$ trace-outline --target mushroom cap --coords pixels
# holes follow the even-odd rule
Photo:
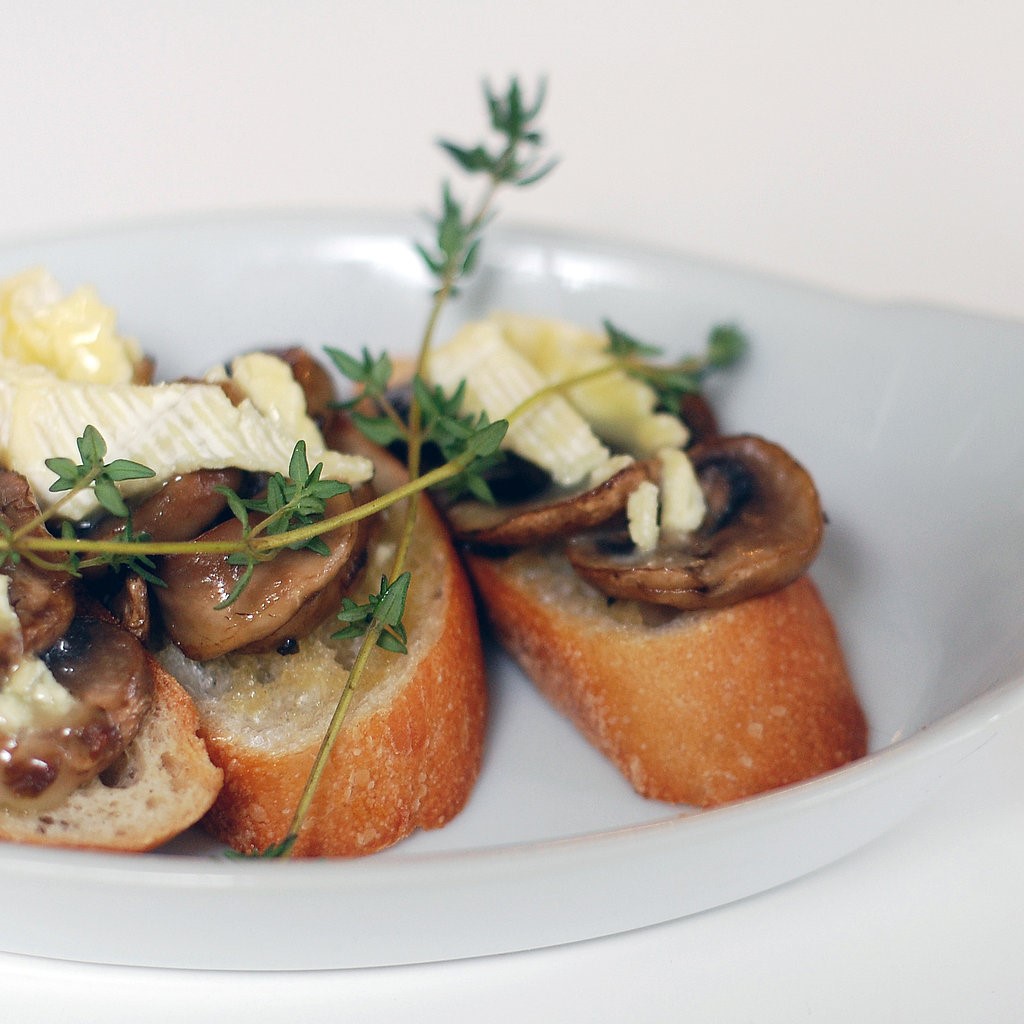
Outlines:
[[[702,526],[691,533],[673,536],[664,531],[657,547],[649,553],[638,553],[622,534],[594,533],[574,537],[567,545],[567,556],[579,574],[607,596],[655,603],[685,610],[720,607],[779,589],[802,574],[817,554],[823,536],[824,519],[817,490],[808,472],[780,446],[753,435],[709,438],[690,449],[690,456],[705,495],[707,510]]]
[[[256,652],[274,650],[287,640],[305,636],[339,603],[341,595],[362,567],[367,530],[360,522],[339,527],[320,537],[330,550],[326,556],[309,549],[279,551],[272,559],[258,564],[242,594],[230,606],[218,608],[230,595],[246,568],[229,562],[227,556],[196,554],[167,556],[160,561],[158,572],[166,586],[153,589],[168,636],[193,660],[205,660],[235,651]],[[240,539],[242,527],[237,518],[223,522],[195,539],[202,541],[224,541]],[[325,519],[344,513],[355,507],[351,493],[343,493],[327,500]]]
[[[652,471],[650,464],[633,461],[602,482],[594,486],[569,490],[552,486],[536,497],[510,504],[493,505],[473,500],[457,502],[445,511],[453,532],[459,539],[478,545],[516,547],[543,543],[556,538],[568,536],[605,523],[624,511],[629,496],[641,482],[650,478]]]
[[[194,539],[221,517],[227,507],[227,498],[219,488],[240,489],[244,475],[241,470],[234,468],[196,470],[175,476],[134,506],[132,512],[132,527],[136,535],[144,533],[157,542],[174,542]],[[104,516],[86,531],[91,539],[104,540],[118,536],[124,532],[125,520],[112,516]]]
[[[154,681],[144,649],[137,639],[104,616],[77,615],[64,635],[40,656],[55,679],[76,698],[76,703],[60,721],[51,720],[10,733],[0,733],[0,804],[18,806],[40,810],[60,804],[68,794],[113,764],[135,737],[152,703]]]
[[[31,654],[48,648],[66,631],[74,615],[76,606],[72,577],[67,572],[48,570],[23,559],[16,564],[8,564],[1,570],[10,576],[9,600],[18,618],[21,630],[20,652],[13,658],[16,662],[20,653]],[[0,470],[0,516],[13,530],[22,527],[39,515],[39,509],[26,478],[14,471]],[[45,526],[38,525],[31,535],[45,538],[49,536]]]

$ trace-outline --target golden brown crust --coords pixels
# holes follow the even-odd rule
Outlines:
[[[480,770],[486,713],[485,671],[478,622],[470,585],[440,517],[427,498],[420,498],[413,544],[413,572],[405,622],[411,638],[408,656],[376,651],[377,676],[368,682],[369,698],[348,713],[293,853],[302,856],[349,856],[367,854],[391,845],[418,829],[443,827],[465,805]],[[267,749],[228,730],[226,736],[207,726],[205,736],[213,760],[225,770],[225,787],[203,825],[215,836],[242,852],[261,851],[285,838],[319,747],[321,734],[289,750]],[[405,478],[402,466],[336,420],[329,429],[332,446],[374,457],[381,491],[392,489]],[[393,543],[401,520],[396,515],[372,543]]]
[[[524,552],[502,560],[471,554],[467,561],[499,638],[537,685],[621,771],[642,796],[706,807],[732,801],[819,774],[865,754],[866,722],[849,678],[831,618],[812,582],[805,576],[778,592],[715,611],[648,615],[640,605],[609,612],[604,599],[580,583],[567,583],[561,555]]]
[[[293,852],[303,856],[351,856],[373,852],[395,843],[417,828],[432,829],[444,825],[464,806],[480,769],[485,713],[484,666],[471,593],[459,562],[451,551],[442,585],[446,597],[438,612],[444,616],[438,638],[397,694],[381,708],[345,723],[309,814]],[[265,849],[285,836],[316,754],[315,744],[293,753],[265,751],[236,743],[233,738],[209,735],[207,741],[213,760],[224,768],[226,784],[204,824],[213,835],[246,853]],[[437,543],[451,546],[431,511]]]
[[[41,812],[27,813],[0,809],[0,839],[32,844],[86,849],[142,852],[155,848],[194,824],[212,804],[221,784],[221,772],[212,764],[198,732],[198,720],[193,702],[175,680],[154,662],[152,668],[155,683],[153,705],[121,763],[73,793],[61,806]]]

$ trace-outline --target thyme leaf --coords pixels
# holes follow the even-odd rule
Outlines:
[[[359,359],[340,349],[328,346],[323,349],[335,366],[342,375],[360,387],[361,395],[355,401],[363,397],[380,398],[386,393],[393,373],[393,367],[389,356],[385,353],[375,359],[364,346]]]
[[[367,601],[361,604],[348,597],[343,598],[342,608],[337,614],[338,621],[348,624],[333,634],[332,639],[353,639],[366,635],[373,623],[378,623],[381,628],[376,640],[376,645],[388,651],[407,654],[407,633],[403,620],[411,575],[407,570],[390,582],[386,576],[382,576],[378,593],[369,595]]]
[[[748,344],[746,336],[738,326],[731,324],[714,325],[709,331],[704,354],[698,357],[692,357],[673,364],[659,365],[648,362],[649,358],[661,354],[663,350],[659,347],[637,339],[605,319],[604,326],[608,341],[608,350],[628,373],[647,383],[656,392],[658,408],[677,414],[682,396],[700,391],[709,372],[730,367],[742,358]]]
[[[503,140],[499,149],[491,151],[482,143],[467,147],[443,139],[438,144],[468,173],[485,173],[496,182],[522,187],[538,182],[556,166],[557,160],[540,161],[538,151],[543,143],[542,133],[535,128],[534,122],[540,112],[546,97],[546,83],[542,80],[538,88],[536,98],[531,105],[526,102],[517,78],[513,77],[506,92],[500,95],[494,92],[490,84],[485,84],[484,89],[491,127]],[[524,148],[527,152],[526,156],[521,155]]]
[[[238,860],[261,859],[277,859],[287,857],[298,838],[297,833],[290,833],[279,842],[271,844],[263,850],[248,852],[241,852],[233,850],[226,850],[225,854],[227,858]]]
[[[723,369],[733,365],[740,360],[747,350],[748,344],[747,338],[743,331],[735,324],[720,324],[713,327],[709,333],[707,345],[707,361],[710,368]]]
[[[370,416],[360,412],[352,412],[352,419],[357,428],[372,442],[382,447],[387,447],[397,441],[405,441],[407,437],[407,432],[402,425],[387,416]]]
[[[494,498],[482,474],[505,459],[499,447],[509,426],[506,420],[490,421],[486,413],[463,413],[461,409],[465,394],[465,385],[463,381],[450,396],[440,386],[431,386],[418,376],[413,379],[413,393],[422,413],[424,439],[436,445],[445,461],[463,463],[461,471],[442,485],[445,492],[453,499],[468,491],[479,499],[493,504]]]
[[[89,424],[77,440],[77,446],[81,460],[81,464],[75,464],[71,459],[60,457],[45,459],[45,465],[58,476],[48,489],[52,492],[78,491],[91,486],[99,503],[109,513],[120,518],[128,519],[130,512],[116,484],[123,481],[155,477],[155,470],[130,460],[118,459],[108,464],[104,460],[107,453],[107,444],[96,427]]]
[[[608,347],[611,354],[620,357],[626,358],[656,356],[661,355],[663,351],[661,347],[643,342],[639,340],[612,324],[610,320],[606,319],[602,323],[609,341]]]

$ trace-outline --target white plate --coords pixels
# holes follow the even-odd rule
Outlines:
[[[103,963],[221,969],[307,969],[423,962],[534,948],[605,935],[702,911],[786,882],[855,850],[905,817],[995,732],[1004,713],[1024,701],[1024,402],[1024,327],[931,310],[862,304],[779,281],[663,255],[532,232],[504,232],[489,240],[484,265],[445,325],[496,307],[551,314],[597,326],[602,317],[679,352],[698,350],[711,323],[733,319],[750,331],[754,351],[742,368],[717,382],[716,397],[727,428],[760,432],[788,446],[816,476],[832,525],[814,573],[835,614],[871,725],[871,755],[826,777],[702,815],[640,799],[533,691],[501,655],[492,651],[493,713],[484,771],[467,810],[450,826],[363,861],[233,862],[192,834],[160,853],[137,858],[2,846],[6,951]],[[163,374],[194,373],[214,358],[270,341],[411,350],[427,310],[429,285],[407,240],[424,235],[420,223],[327,214],[250,217],[157,225],[18,246],[0,251],[0,275],[42,262],[69,287],[88,280],[120,311],[122,327],[158,356]]]

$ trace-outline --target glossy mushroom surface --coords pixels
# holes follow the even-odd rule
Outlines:
[[[754,435],[712,438],[695,446],[689,453],[706,498],[707,512],[701,527],[690,533],[673,536],[664,533],[652,552],[637,552],[622,534],[585,534],[571,539],[566,552],[577,573],[606,595],[664,605],[684,610],[721,607],[781,588],[801,575],[815,558],[823,537],[824,519],[817,491],[809,473],[781,447]]]
[[[134,738],[152,702],[153,679],[143,646],[130,634],[105,618],[77,615],[66,633],[40,657],[56,681],[77,700],[68,713],[60,716],[44,715],[38,723],[15,731],[0,730],[0,804],[41,809],[59,804],[68,794],[112,765]]]
[[[204,660],[235,651],[257,652],[272,651],[308,633],[340,602],[340,597],[363,566],[367,528],[358,523],[339,527],[321,536],[330,551],[326,556],[309,549],[280,551],[275,557],[256,566],[251,580],[237,600],[225,607],[218,608],[231,594],[245,570],[243,566],[231,564],[226,556],[206,554],[173,555],[160,559],[158,573],[166,585],[152,589],[168,636],[190,659]],[[198,542],[240,540],[242,526],[237,519],[228,520],[198,536]],[[328,499],[325,519],[353,509],[353,497],[348,493]]]
[[[72,578],[66,573],[37,566],[23,557],[17,564],[7,563],[1,571],[10,577],[8,597],[21,626],[21,649],[28,655],[48,648],[66,631],[74,615],[76,606]],[[13,530],[23,527],[39,514],[39,509],[26,478],[12,471],[0,470],[0,517]],[[50,536],[43,525],[33,528],[32,535],[45,538]]]
[[[650,476],[650,468],[646,463],[632,462],[596,486],[572,491],[550,488],[537,497],[515,503],[494,505],[472,500],[458,502],[447,509],[446,514],[453,533],[460,539],[470,543],[488,546],[522,546],[536,544],[563,537],[604,524],[624,511],[629,496],[636,487]]]
[[[717,436],[720,432],[716,414],[705,396],[699,392],[690,392],[683,395],[679,404],[679,415],[687,427],[690,437],[690,446]]]
[[[219,488],[238,490],[243,479],[243,472],[234,468],[197,470],[171,478],[156,491],[135,505],[132,510],[132,527],[136,535],[146,533],[153,541],[172,542],[191,540],[210,527],[224,512],[228,501]],[[109,539],[124,531],[124,521],[115,517],[105,517],[87,532],[92,539]]]

